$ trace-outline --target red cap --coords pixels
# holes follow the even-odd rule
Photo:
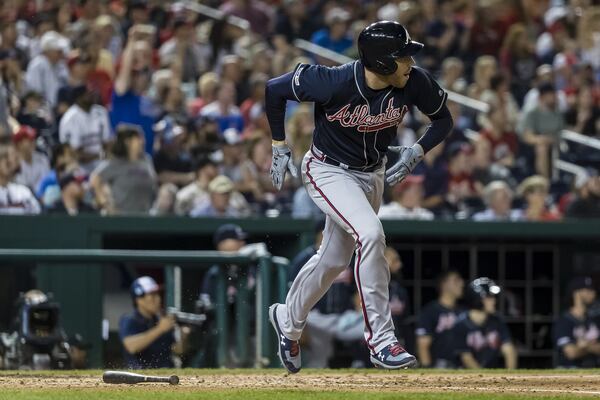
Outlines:
[[[405,179],[394,187],[394,192],[397,193],[401,193],[401,192],[406,190],[410,185],[418,184],[422,184],[424,180],[424,176],[422,175],[408,175]]]
[[[35,129],[29,126],[25,125],[21,125],[18,130],[14,133],[12,139],[14,143],[18,143],[24,139],[35,140],[36,138],[36,133]]]

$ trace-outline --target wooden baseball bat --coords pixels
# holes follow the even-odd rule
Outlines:
[[[177,375],[172,375],[168,377],[150,376],[135,373],[120,371],[105,371],[103,374],[103,382],[110,384],[134,384],[146,382],[153,382],[168,383],[172,385],[176,385],[179,383],[179,379]]]

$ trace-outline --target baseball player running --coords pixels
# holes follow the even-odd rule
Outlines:
[[[302,180],[313,201],[326,215],[324,237],[318,252],[303,267],[290,288],[285,304],[273,304],[269,310],[269,317],[278,337],[280,360],[290,373],[297,373],[301,368],[299,341],[309,312],[356,253],[354,272],[365,324],[365,339],[371,353],[370,359],[374,366],[391,369],[407,368],[416,364],[416,359],[399,345],[390,313],[388,288],[390,273],[384,257],[385,237],[377,212],[381,204],[384,180],[392,186],[403,180],[423,158],[424,154],[442,141],[452,128],[452,118],[445,104],[447,94],[426,71],[415,66],[414,55],[423,48],[423,44],[413,41],[404,27],[397,22],[379,21],[365,28],[358,37],[359,60],[333,68],[317,65],[300,64],[291,72],[268,81],[266,92],[266,110],[273,137],[271,177],[275,188],[281,189],[287,170],[296,177],[298,172],[293,164],[291,151],[285,140],[284,121],[287,100],[314,102],[315,130],[311,148],[302,161]],[[432,121],[424,135],[411,147],[389,146],[396,135],[397,127],[412,105],[428,116]],[[399,160],[385,172],[387,150],[398,153]]]

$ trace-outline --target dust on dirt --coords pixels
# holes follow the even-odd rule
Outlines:
[[[321,373],[301,374],[296,375],[251,373],[245,374],[229,374],[186,375],[180,376],[180,384],[170,389],[184,391],[207,390],[226,390],[267,389],[317,391],[395,391],[429,393],[447,392],[451,391],[477,393],[566,394],[572,394],[596,396],[600,395],[600,375],[587,374],[534,374],[511,374],[507,375],[495,374],[461,373],[416,372],[406,374],[401,372],[377,373],[359,372],[338,372],[325,370]],[[31,374],[0,376],[0,388],[47,389],[90,388],[108,390],[114,389],[121,391],[129,385],[111,385],[103,383],[100,375],[66,375],[31,375]],[[138,384],[134,385],[141,390],[155,390],[166,389],[165,384]]]

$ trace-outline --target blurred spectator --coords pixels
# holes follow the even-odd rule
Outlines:
[[[463,93],[466,91],[467,83],[464,77],[464,65],[460,58],[454,57],[446,57],[442,63],[442,74],[439,81],[441,86],[445,88],[459,93]]]
[[[156,176],[151,160],[144,153],[144,140],[140,127],[124,124],[117,127],[116,139],[112,149],[112,158],[102,161],[93,172],[90,179],[96,197],[97,207],[107,214],[142,213],[148,213],[153,203],[157,191]]]
[[[244,120],[244,125],[248,127],[251,123],[251,114],[256,107],[260,107],[264,108],[264,103],[266,83],[269,78],[266,74],[258,73],[250,77],[249,81],[250,91],[250,96],[240,104],[240,112]]]
[[[271,25],[272,11],[270,7],[262,1],[258,0],[228,0],[219,8],[228,15],[233,15],[248,20],[252,31],[263,36],[267,34]]]
[[[557,367],[562,368],[594,368],[598,366],[597,358],[600,354],[600,329],[587,315],[588,308],[592,305],[596,296],[596,291],[590,277],[582,276],[573,278],[567,287],[566,294],[567,305],[568,309],[557,319],[554,326],[553,339],[557,357]]]
[[[491,79],[497,72],[497,63],[495,58],[489,55],[485,55],[477,58],[474,65],[473,82],[468,89],[468,96],[479,100],[484,91],[489,90]]]
[[[217,91],[219,83],[219,78],[217,74],[213,72],[207,72],[202,74],[197,83],[198,97],[192,100],[188,105],[188,112],[190,116],[194,117],[200,114],[203,107],[215,101],[217,97]]]
[[[245,158],[244,151],[244,144],[238,131],[234,129],[227,129],[222,136],[222,162],[219,169],[221,174],[226,176],[235,183],[240,183],[243,179],[241,165]]]
[[[87,179],[87,177],[82,170],[76,170],[74,171],[66,171],[61,174],[59,180],[59,184],[61,192],[61,199],[47,210],[49,213],[62,214],[73,216],[80,214],[91,213],[95,213],[96,211],[93,207],[86,203],[85,198],[85,189],[84,185]]]
[[[217,99],[203,107],[200,113],[200,116],[211,117],[217,120],[218,122],[221,134],[223,134],[228,129],[233,128],[242,133],[244,126],[244,122],[239,107],[235,106],[236,92],[234,83],[230,81],[221,81],[217,91]]]
[[[349,21],[351,17],[349,12],[342,8],[334,7],[329,10],[325,15],[326,28],[317,31],[312,35],[311,40],[313,43],[338,53],[344,53],[352,47],[353,43],[352,38],[348,35]]]
[[[504,181],[492,181],[484,188],[484,200],[487,207],[484,211],[479,212],[473,215],[473,220],[478,221],[516,221],[521,219],[521,213],[517,210],[511,209],[513,193],[509,186]]]
[[[68,40],[61,35],[54,31],[45,32],[40,41],[40,48],[42,53],[34,57],[29,64],[26,72],[25,79],[26,85],[28,89],[40,93],[53,109],[57,104],[57,96],[60,87],[66,84],[68,76],[68,72],[64,60],[65,53],[69,48]]]
[[[521,115],[521,119],[537,106],[539,102],[540,93],[539,88],[544,84],[554,84],[554,73],[551,65],[545,64],[540,66],[536,70],[536,77],[530,84],[530,88],[525,97],[522,107],[520,111]],[[563,90],[557,90],[556,92],[558,109],[562,112],[567,112],[567,98]]]
[[[266,207],[273,204],[276,200],[275,197],[282,194],[275,191],[270,176],[270,171],[272,154],[271,145],[271,140],[266,138],[253,141],[249,148],[249,156],[241,163],[241,171],[242,179],[235,187],[253,203],[261,204]]]
[[[209,200],[200,204],[191,210],[189,215],[193,217],[239,217],[239,211],[232,206],[230,201],[232,193],[234,190],[234,184],[227,176],[219,175],[210,182],[208,186]]]
[[[21,70],[25,70],[29,59],[27,52],[18,45],[19,34],[16,21],[5,21],[0,26],[0,36],[2,40],[0,44],[0,52],[4,52],[7,58],[9,58],[17,62]]]
[[[577,196],[573,202],[568,206],[566,215],[571,218],[578,218],[582,219],[593,218],[600,218],[600,177],[596,174],[584,178],[585,182],[581,187]]]
[[[526,205],[525,209],[523,211],[523,219],[527,221],[557,221],[562,218],[553,205],[547,206],[547,201],[549,194],[549,183],[547,179],[538,175],[534,175],[524,180],[520,185],[518,189],[519,195],[525,199]]]
[[[432,55],[439,63],[449,55],[460,56],[466,52],[469,41],[471,24],[466,25],[456,20],[454,10],[455,2],[448,0],[443,1],[438,1],[438,11],[434,20],[428,23],[426,30],[426,34],[425,45],[428,53]]]
[[[159,49],[159,54],[162,66],[170,66],[173,61],[177,59],[182,59],[182,69],[181,78],[183,82],[195,82],[202,73],[207,70],[208,65],[211,55],[211,51],[208,46],[197,43],[195,36],[195,28],[194,23],[182,16],[175,19],[173,27],[173,37],[165,42]]]
[[[512,124],[509,122],[506,110],[498,100],[490,103],[489,111],[485,115],[480,118],[482,129],[475,143],[475,158],[476,167],[481,170],[488,171],[494,165],[498,168],[509,169],[513,167],[517,156],[518,144],[518,139],[516,135],[510,128]],[[511,174],[507,170],[506,174]]]
[[[448,170],[446,161],[443,155],[445,147],[445,144],[442,143],[429,151],[425,156],[423,161],[415,169],[414,173],[423,176],[423,187],[424,191],[422,204],[423,208],[430,210],[435,213],[441,210],[444,204],[446,195],[448,188]]]
[[[147,42],[137,39],[144,34],[135,24],[128,32],[128,41],[123,53],[119,71],[115,80],[114,89],[111,101],[112,105],[110,117],[113,129],[120,123],[127,123],[140,126],[144,133],[146,153],[152,155],[154,147],[154,138],[153,125],[158,115],[158,109],[146,94],[151,79],[150,61],[147,55],[148,46]]]
[[[42,204],[45,208],[49,208],[60,199],[60,189],[57,175],[67,170],[76,170],[79,166],[76,158],[76,154],[69,144],[57,144],[52,148],[51,153],[50,165],[51,169],[42,179],[36,188],[35,193],[36,197],[41,200]]]
[[[14,178],[15,172],[18,167],[18,161],[16,152],[12,144],[0,143],[0,214],[20,215],[31,214],[39,214],[41,210],[40,205],[29,188],[21,184],[14,182]]]
[[[437,280],[438,299],[426,305],[419,315],[416,327],[417,349],[420,364],[424,367],[445,368],[452,368],[457,366],[453,350],[453,342],[452,331],[458,318],[460,310],[457,305],[458,300],[463,296],[464,280],[457,271],[449,270],[440,275]]]
[[[516,23],[509,28],[500,50],[500,58],[502,69],[511,82],[511,92],[519,104],[523,104],[523,100],[529,88],[530,84],[535,77],[538,64],[535,54],[535,48],[527,33],[526,26],[521,23]]]
[[[91,64],[92,60],[89,54],[83,53],[77,49],[70,53],[67,59],[67,64],[69,71],[67,83],[65,86],[60,87],[57,97],[57,115],[61,116],[74,104],[76,100],[74,95],[81,86],[87,84],[87,78],[92,68]]]
[[[590,136],[600,137],[600,107],[597,100],[595,100],[593,93],[593,84],[591,81],[588,85],[581,86],[576,96],[576,100],[572,106],[567,111],[565,115],[565,123],[575,132]]]
[[[432,212],[422,207],[423,197],[424,193],[423,184],[424,176],[420,175],[409,175],[403,181],[392,188],[392,200],[389,204],[382,205],[378,213],[379,219],[402,219],[425,220],[432,220],[434,216]]]
[[[307,10],[307,4],[301,0],[285,0],[277,14],[274,30],[274,34],[284,39],[288,44],[292,44],[295,39],[300,39],[309,40],[312,34],[317,27],[311,15],[315,15]]]
[[[541,175],[546,177],[550,177],[550,165],[551,153],[553,146],[557,143],[561,130],[565,127],[563,115],[557,110],[557,104],[555,90],[552,84],[546,83],[539,86],[539,101],[538,106],[524,115],[521,131],[523,141],[535,149],[535,164],[536,172]]]
[[[53,119],[51,110],[47,106],[43,97],[38,93],[30,91],[25,93],[21,99],[21,107],[17,115],[17,120],[20,124],[29,126],[35,129],[39,136],[43,136],[53,129]]]
[[[158,184],[171,183],[177,186],[184,186],[194,181],[195,175],[192,171],[192,166],[191,157],[185,146],[187,135],[186,128],[176,124],[172,119],[167,117],[155,125],[155,129],[160,136],[160,149],[154,156],[154,167],[158,176]]]
[[[12,137],[19,160],[19,169],[17,174],[14,179],[16,183],[22,184],[34,191],[43,178],[49,171],[50,168],[48,159],[46,155],[36,150],[36,133],[34,129],[22,124]]]
[[[577,40],[581,50],[582,61],[591,63],[595,71],[600,71],[600,35],[598,35],[600,20],[600,8],[597,4],[591,7],[587,7],[585,11],[580,18],[578,35]]]
[[[312,137],[315,126],[313,114],[311,106],[305,103],[301,103],[295,110],[292,116],[290,117],[286,127],[286,136],[294,150],[294,162],[299,166],[306,153],[310,148],[312,141]]]
[[[193,209],[199,205],[207,201],[209,196],[208,191],[208,185],[218,174],[217,164],[208,157],[204,157],[194,162],[195,180],[178,191],[176,195],[175,212],[178,215],[186,215]]]
[[[463,142],[456,142],[448,147],[448,172],[449,176],[446,197],[447,205],[456,211],[463,211],[466,207],[467,202],[474,198],[478,198],[482,191],[481,184],[475,181],[473,174],[474,162],[472,153],[473,153],[472,147],[468,144]]]
[[[508,81],[503,74],[495,74],[490,80],[490,88],[481,94],[481,100],[489,104],[491,109],[496,108],[502,108],[505,113],[504,129],[506,130],[515,131],[518,119],[519,111],[518,106],[514,98],[509,89]]]
[[[112,135],[107,111],[102,105],[94,104],[95,94],[91,90],[84,85],[72,89],[74,104],[68,108],[61,120],[59,128],[59,135],[61,143],[68,143],[77,153],[78,160],[81,165],[86,171],[91,172],[98,164],[103,157],[104,153],[104,148],[110,140]]]
[[[292,218],[310,218],[314,219],[322,217],[323,213],[313,201],[312,201],[310,196],[304,186],[299,186],[301,187],[297,188],[293,196],[292,203]]]
[[[497,297],[502,289],[489,278],[483,277],[475,280],[468,285],[465,295],[468,310],[460,316],[453,329],[452,334],[455,342],[453,348],[459,359],[459,365],[468,369],[491,368],[500,368],[515,369],[517,365],[517,353],[512,341],[508,327],[504,321],[497,314]],[[504,363],[500,365],[500,355],[504,359]]]
[[[157,216],[171,215],[174,214],[174,210],[177,192],[178,188],[175,184],[171,183],[165,183],[160,186],[154,203],[152,207],[149,211],[150,215]]]

